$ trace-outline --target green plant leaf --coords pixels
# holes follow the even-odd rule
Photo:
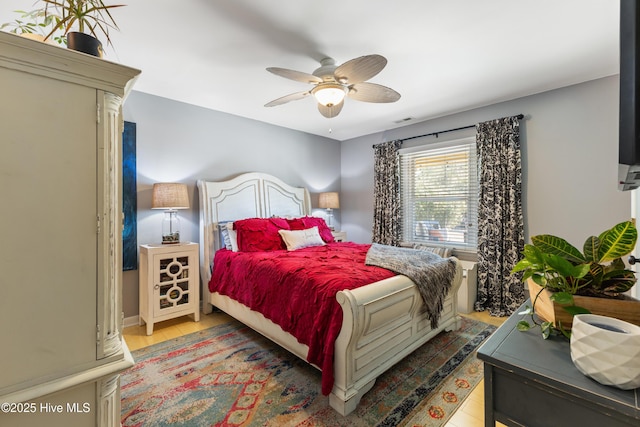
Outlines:
[[[596,263],[592,263],[590,266],[589,274],[592,276],[595,283],[600,283],[604,274],[604,266],[600,264]]]
[[[531,238],[533,244],[543,252],[546,253],[556,255],[564,258],[564,259],[578,263],[583,263],[587,261],[584,256],[580,251],[565,240],[559,237],[551,235],[538,235]]]
[[[553,323],[549,322],[543,322],[541,325],[541,329],[542,335],[544,339],[548,339],[553,329]]]
[[[616,270],[626,270],[626,266],[624,262],[623,262],[621,258],[616,258],[616,259],[612,261],[609,265],[605,267],[605,273]]]
[[[547,285],[547,280],[543,275],[537,274],[533,274],[531,277],[532,280],[537,284],[542,287],[546,287]]]
[[[531,329],[531,327],[529,323],[525,321],[519,321],[517,324],[517,329],[520,331],[527,331]]]
[[[522,277],[522,281],[525,282],[531,277],[533,276],[534,272],[531,270],[525,270]]]
[[[542,257],[542,252],[538,248],[531,244],[525,244],[522,254],[523,254],[523,258],[533,265],[541,265],[544,261]]]
[[[535,265],[527,258],[523,258],[515,265],[511,271],[512,274],[521,271],[531,268]]]
[[[556,292],[550,295],[550,299],[558,304],[562,305],[573,304],[574,302],[573,295],[567,292]]]
[[[594,236],[590,236],[585,242],[583,248],[584,255],[586,259],[590,262],[598,262],[598,249],[600,245],[600,241],[598,237]]]
[[[563,309],[572,315],[581,314],[589,314],[591,313],[588,309],[581,307],[573,305],[569,305],[571,306],[564,306]]]
[[[576,278],[581,278],[588,274],[589,273],[591,268],[591,264],[586,263],[588,264],[580,264],[573,267],[573,272],[569,275]]]
[[[622,269],[624,270],[612,270],[603,275],[600,287],[605,294],[612,294],[623,293],[629,290],[636,284],[637,280],[635,273],[633,271]]]
[[[574,265],[562,256],[554,254],[545,254],[545,259],[547,264],[559,274],[564,277],[573,276],[582,272],[581,268],[576,269]],[[587,266],[587,272],[588,270],[588,264]]]
[[[634,250],[637,239],[637,230],[631,221],[625,221],[604,232],[599,236],[600,244],[598,250],[598,262],[601,263],[611,261],[629,254]]]

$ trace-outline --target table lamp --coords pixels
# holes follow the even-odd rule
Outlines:
[[[339,196],[338,192],[324,192],[319,194],[319,207],[327,209],[327,220],[329,228],[333,231],[332,218],[333,217],[332,210],[335,209],[339,209]]]
[[[177,183],[157,183],[153,185],[152,204],[152,209],[165,209],[165,214],[162,225],[162,244],[175,244],[180,243],[180,224],[177,215],[177,209],[189,209],[189,199],[186,185]]]

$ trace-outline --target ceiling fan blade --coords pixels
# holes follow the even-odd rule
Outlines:
[[[304,92],[300,92],[289,94],[274,100],[266,104],[265,103],[265,107],[269,107],[281,105],[289,102],[297,100],[302,99],[310,95],[309,91]]]
[[[363,82],[377,75],[387,64],[387,60],[382,55],[368,55],[353,59],[337,67],[334,73],[336,81],[345,84],[353,84]]]
[[[276,75],[286,78],[304,83],[314,84],[321,83],[323,80],[320,78],[311,74],[293,70],[276,67],[268,67],[266,70]]]
[[[392,89],[382,85],[364,82],[350,86],[347,96],[355,100],[374,103],[388,103],[395,102],[400,99],[401,95],[399,93]]]
[[[343,107],[344,103],[344,101],[341,102],[330,107],[324,106],[323,104],[319,103],[318,104],[318,109],[321,114],[325,117],[327,118],[331,118],[335,117],[339,114]]]

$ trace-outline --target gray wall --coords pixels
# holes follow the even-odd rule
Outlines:
[[[523,201],[526,237],[544,233],[558,234],[581,248],[585,238],[630,217],[631,207],[630,193],[617,191],[618,77],[614,76],[493,105],[339,143],[331,140],[137,92],[131,94],[124,106],[124,119],[137,123],[138,191],[138,244],[157,242],[160,237],[162,212],[150,210],[152,183],[164,181],[188,183],[192,208],[180,213],[183,240],[198,241],[198,203],[195,183],[197,179],[225,179],[244,172],[259,171],[270,173],[294,185],[306,186],[311,190],[313,206],[317,206],[317,193],[327,190],[340,191],[341,209],[335,211],[337,228],[347,232],[349,240],[364,243],[371,242],[373,194],[373,144],[464,126],[491,119],[523,113],[526,118],[520,123],[523,158]],[[124,272],[124,304],[125,318],[138,314],[138,271]],[[473,134],[473,130],[441,134],[437,142]],[[435,136],[408,142],[405,146],[436,142]]]
[[[586,238],[629,218],[631,214],[631,193],[617,191],[618,121],[618,75],[444,117],[385,132],[353,139],[342,143],[341,198],[342,229],[347,232],[350,240],[364,243],[371,241],[373,194],[373,155],[372,144],[465,126],[487,120],[524,113],[525,118],[521,123],[521,136],[523,160],[523,202],[526,236],[548,233],[560,235],[581,248]],[[468,130],[441,134],[438,141],[470,135]],[[411,141],[412,145],[436,141],[435,136]]]
[[[124,104],[124,120],[137,123],[137,174],[138,244],[160,242],[163,211],[151,210],[151,193],[154,182],[179,182],[188,184],[191,205],[191,209],[179,211],[181,226],[181,240],[198,242],[198,233],[199,209],[196,183],[197,179],[218,180],[230,178],[241,173],[258,171],[273,174],[291,185],[307,187],[311,194],[312,206],[317,206],[317,194],[322,191],[339,191],[340,167],[340,144],[332,140],[167,99],[133,91]],[[125,317],[138,315],[138,271],[123,272],[123,301]],[[336,211],[334,220],[339,226],[340,212]]]

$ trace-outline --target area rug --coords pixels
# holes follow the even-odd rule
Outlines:
[[[320,391],[320,372],[290,353],[236,321],[161,343],[133,352],[136,364],[121,376],[123,427],[188,426],[413,426],[442,426],[482,378],[482,363],[474,356],[477,348],[496,328],[464,317],[461,328],[457,331],[441,333],[379,377],[374,386],[363,398],[354,412],[344,417],[334,411]]]

